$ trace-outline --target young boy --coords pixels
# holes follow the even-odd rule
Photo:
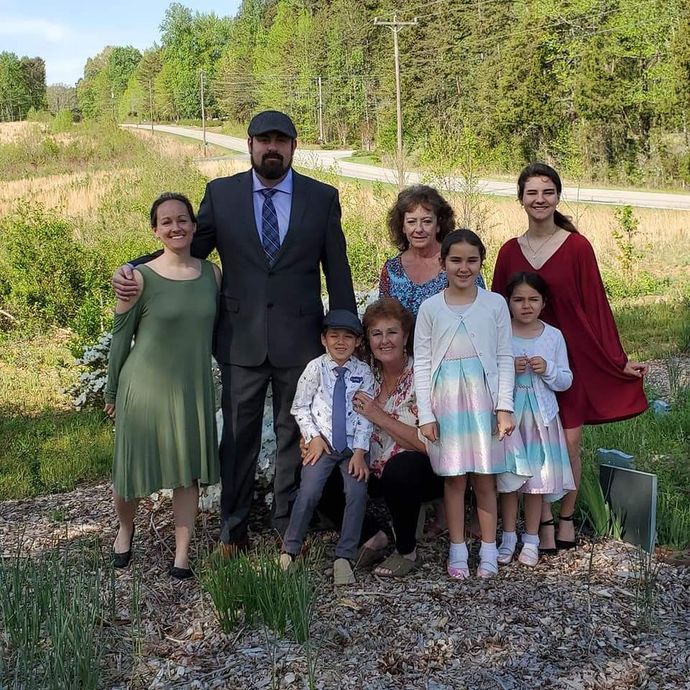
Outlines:
[[[291,410],[307,445],[302,467],[300,487],[283,540],[281,566],[286,569],[300,552],[309,524],[326,482],[335,466],[339,466],[343,479],[346,504],[339,540],[335,550],[334,581],[335,585],[352,584],[355,580],[350,561],[356,558],[367,499],[367,480],[369,472],[365,457],[368,452],[373,424],[353,410],[353,397],[358,390],[374,396],[374,378],[369,367],[352,355],[362,339],[362,326],[357,316],[345,310],[332,310],[325,316],[321,340],[326,350],[325,354],[309,362],[299,380]]]

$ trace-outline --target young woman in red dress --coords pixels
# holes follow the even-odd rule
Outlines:
[[[525,233],[506,242],[499,250],[491,290],[504,294],[509,278],[518,271],[536,271],[546,282],[552,295],[540,318],[561,330],[564,336],[574,377],[572,388],[557,395],[576,487],[580,483],[582,426],[621,420],[643,413],[648,407],[641,380],[647,370],[647,365],[628,360],[621,343],[591,244],[577,230],[571,220],[556,210],[562,189],[560,177],[554,169],[541,163],[534,163],[523,169],[518,180],[518,198],[528,218],[528,228]],[[569,548],[575,547],[575,532],[573,520],[577,490],[569,492],[562,500],[556,547]],[[553,519],[549,504],[544,504],[540,544],[547,552],[554,547]]]

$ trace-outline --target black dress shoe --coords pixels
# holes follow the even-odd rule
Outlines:
[[[189,568],[180,568],[173,565],[168,571],[170,576],[176,579],[181,580],[192,578],[194,576],[193,571]]]
[[[134,534],[134,526],[132,532],[130,539],[129,548],[126,552],[117,553],[113,548],[112,555],[112,563],[114,567],[120,569],[124,568],[128,566],[131,560],[132,556],[132,545]]]

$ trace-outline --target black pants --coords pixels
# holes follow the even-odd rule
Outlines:
[[[380,478],[371,475],[369,481],[369,495],[373,498],[383,497],[391,516],[397,551],[402,554],[407,554],[415,550],[417,520],[422,503],[443,497],[443,479],[434,474],[427,455],[416,451],[405,451],[395,455],[388,460]],[[341,523],[344,510],[344,498],[341,478],[339,472],[333,472],[326,486],[318,509],[337,525]],[[365,542],[384,527],[368,513],[362,528],[361,544]]]
[[[304,367],[278,368],[267,362],[257,367],[245,367],[220,364],[223,388],[222,405],[224,424],[220,450],[222,488],[221,499],[222,526],[220,540],[225,543],[240,542],[246,538],[248,521],[254,492],[256,465],[260,447],[264,405],[269,381],[272,387],[274,427],[277,447],[273,488],[272,524],[282,535],[287,527],[291,505],[295,498],[299,480],[301,461],[299,449],[299,429],[290,412],[298,380]]]

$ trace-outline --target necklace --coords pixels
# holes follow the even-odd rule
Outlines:
[[[536,251],[531,245],[528,234],[529,231],[526,231],[523,236],[530,252],[535,259],[537,256],[552,239],[558,233],[558,229],[557,229],[549,235],[537,248]]]
[[[380,393],[383,393],[384,399],[387,401],[393,394],[396,391],[405,372],[405,368],[403,364],[403,369],[397,377],[393,385],[389,387],[385,380],[385,377],[382,373],[381,377],[380,388]]]

